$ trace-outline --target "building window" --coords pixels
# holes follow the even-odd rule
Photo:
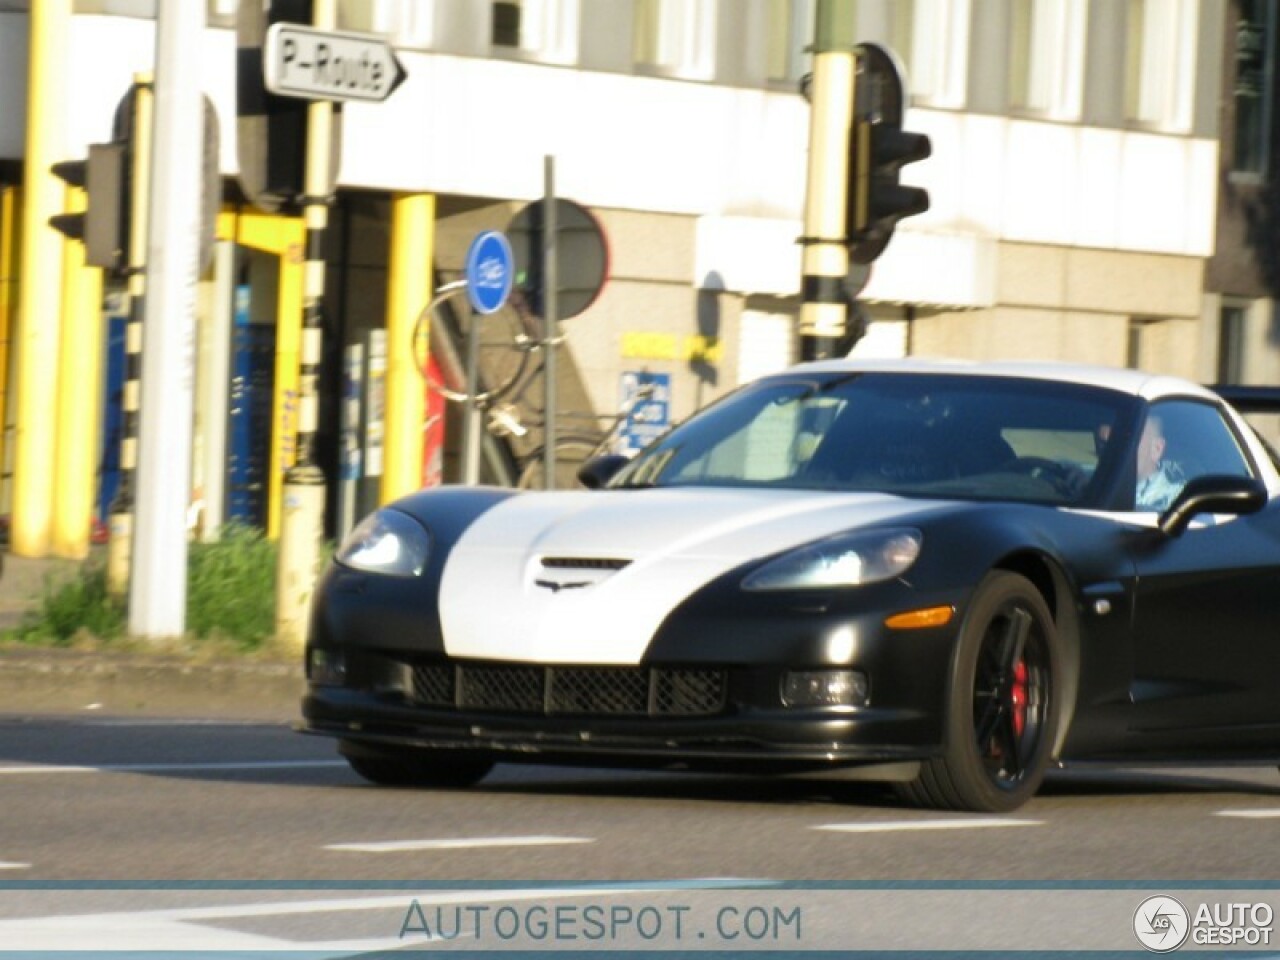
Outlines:
[[[714,70],[715,30],[715,0],[635,0],[634,60],[637,64],[671,76],[693,79],[711,79]]]
[[[1244,365],[1247,311],[1245,306],[1237,304],[1224,304],[1220,311],[1218,359],[1217,379],[1219,383],[1236,384],[1244,382]]]
[[[495,47],[512,49],[542,61],[565,64],[576,63],[579,25],[579,0],[497,0],[492,5],[492,43]]]
[[[1191,128],[1196,59],[1198,3],[1193,0],[1128,0],[1126,104],[1129,119],[1144,127],[1171,132],[1186,132]]]
[[[436,0],[338,0],[338,27],[355,31],[373,33],[386,37],[394,46],[423,49],[430,48],[435,39]]]
[[[968,51],[970,43],[970,0],[901,0],[893,4],[893,45],[903,58],[907,70],[910,93],[917,102],[934,107],[960,108],[965,105],[967,93]]]
[[[1079,118],[1082,104],[1087,8],[1086,0],[1014,0],[1012,13],[1011,74],[1011,94],[1013,105],[1021,110],[1054,119],[1074,120]]]
[[[767,15],[767,78],[776,81],[798,81],[806,71],[808,58],[806,50],[812,39],[815,11],[815,0],[768,0]]]
[[[1261,175],[1266,173],[1269,156],[1268,146],[1273,102],[1272,92],[1275,64],[1276,0],[1239,0],[1239,17],[1236,22],[1235,83],[1233,92],[1235,111],[1232,171]]]

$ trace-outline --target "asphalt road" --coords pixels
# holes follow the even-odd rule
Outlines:
[[[870,784],[503,766],[470,791],[393,790],[366,785],[336,755],[331,741],[299,735],[283,724],[135,718],[14,718],[0,719],[0,857],[7,879],[182,880],[619,880],[719,876],[805,880],[971,880],[1280,879],[1280,773],[1270,768],[1157,772],[1120,771],[1055,773],[1039,798],[1009,817],[978,817],[903,808],[885,788]],[[546,837],[548,842],[485,846],[465,841],[493,837]],[[462,841],[452,848],[412,848],[428,841]]]
[[[378,936],[346,937],[309,926],[305,939],[356,943],[352,950],[391,948],[403,941],[386,931],[405,931],[405,884],[437,890],[452,884],[499,886],[511,897],[549,896],[547,885],[570,883],[599,893],[622,883],[674,882],[681,891],[704,891],[726,883],[771,889],[780,884],[824,882],[906,885],[904,896],[935,896],[914,886],[1032,884],[1060,888],[1082,883],[1132,887],[1280,881],[1280,774],[1274,769],[1056,772],[1039,798],[1011,816],[985,817],[904,809],[883,786],[847,783],[503,766],[470,791],[395,790],[368,786],[345,767],[329,741],[296,734],[286,724],[189,719],[9,716],[0,720],[0,934],[8,944],[7,926],[47,914],[66,937],[68,912],[89,925],[150,902],[147,923],[232,925],[240,937],[257,913],[207,913],[229,895],[240,905],[283,897],[313,903],[319,887],[360,886],[362,923],[377,922]],[[199,908],[192,918],[154,898],[174,895],[170,882]],[[271,921],[288,929],[319,909],[313,905]],[[131,911],[125,930],[148,929]],[[1136,894],[1120,898],[1130,919]],[[35,942],[25,926],[16,942]],[[331,916],[351,916],[349,904]],[[958,917],[972,908],[952,904]]]

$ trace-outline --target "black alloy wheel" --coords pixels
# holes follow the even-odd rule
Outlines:
[[[943,755],[924,762],[917,779],[901,786],[900,794],[917,805],[982,812],[1008,812],[1033,797],[1044,777],[1057,729],[1056,679],[1059,675],[1057,630],[1044,598],[1029,580],[1009,571],[993,571],[978,586],[959,635],[953,671]]]

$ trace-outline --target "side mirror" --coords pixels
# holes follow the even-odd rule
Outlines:
[[[1180,536],[1196,515],[1207,513],[1242,515],[1258,511],[1268,501],[1267,491],[1260,482],[1252,478],[1229,475],[1204,475],[1190,480],[1172,504],[1159,518],[1158,527],[1168,537]]]
[[[607,454],[588,459],[577,472],[577,479],[585,488],[594,490],[603,488],[629,461],[628,457],[617,454]]]

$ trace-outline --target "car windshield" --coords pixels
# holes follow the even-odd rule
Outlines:
[[[1033,379],[960,375],[873,372],[771,377],[748,386],[704,410],[648,448],[614,478],[611,487],[706,485],[877,492],[952,499],[1012,500],[1060,505],[1091,505],[1098,497],[1111,427],[1129,422],[1137,401],[1129,395],[1094,387]]]

